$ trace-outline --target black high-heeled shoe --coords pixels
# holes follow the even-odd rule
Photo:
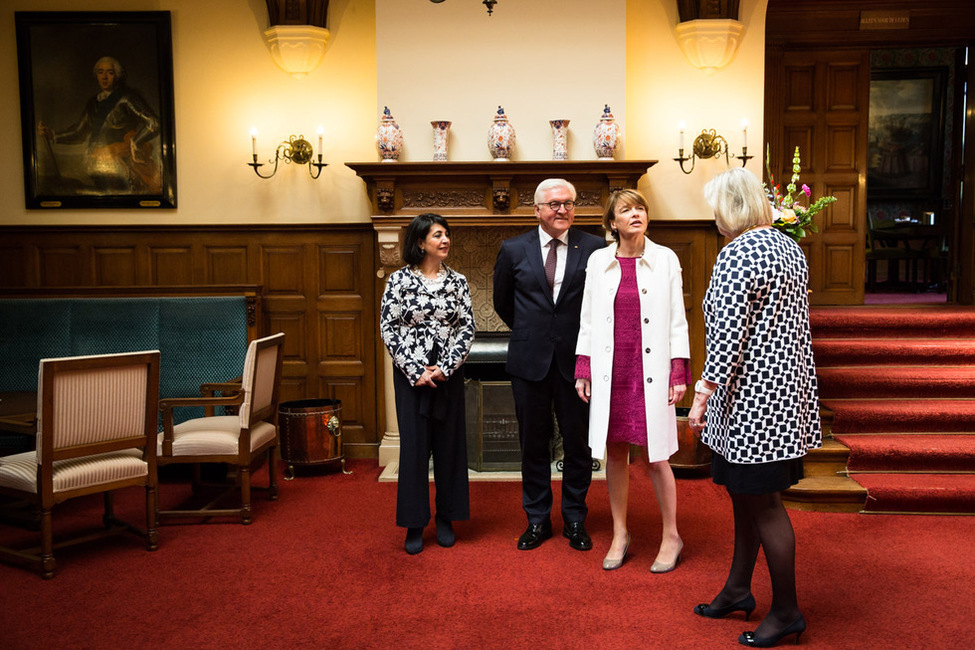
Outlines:
[[[746,597],[734,603],[724,607],[713,608],[705,602],[694,607],[694,613],[704,617],[716,619],[723,618],[736,611],[741,611],[745,613],[746,622],[756,607],[756,603],[753,595],[749,593]]]
[[[795,643],[797,645],[801,634],[806,630],[806,623],[803,616],[800,613],[799,617],[777,635],[769,637],[758,637],[752,632],[745,632],[739,636],[738,642],[745,646],[766,648],[775,646],[784,638],[792,634],[796,634]]]

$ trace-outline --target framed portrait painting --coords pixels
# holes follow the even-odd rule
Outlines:
[[[930,198],[939,196],[943,153],[946,68],[907,68],[874,71],[871,75],[869,110],[867,189],[870,197],[895,199]]]
[[[26,205],[27,209],[121,208],[176,208],[176,180],[172,49],[170,12],[162,11],[141,12],[15,12],[19,74]]]

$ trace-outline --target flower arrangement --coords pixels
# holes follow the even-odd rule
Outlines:
[[[793,158],[792,174],[790,182],[786,187],[786,194],[782,193],[780,185],[775,184],[774,176],[771,169],[770,151],[767,145],[766,156],[766,169],[769,179],[768,183],[762,183],[765,189],[773,210],[773,226],[788,235],[798,243],[809,232],[819,232],[813,220],[814,215],[838,199],[832,196],[823,196],[804,207],[800,202],[803,194],[807,200],[811,198],[811,190],[808,185],[802,184],[797,192],[797,186],[800,176],[800,147],[796,146]]]

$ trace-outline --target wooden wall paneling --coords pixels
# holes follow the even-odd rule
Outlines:
[[[359,225],[267,227],[263,226],[143,226],[1,227],[0,287],[49,287],[79,293],[86,287],[157,286],[209,286],[226,283],[261,285],[264,292],[258,327],[261,335],[283,330],[286,336],[281,394],[284,401],[307,398],[326,397],[343,400],[345,442],[348,456],[376,457],[379,413],[376,358],[377,341],[375,275],[375,234],[370,224]]]
[[[814,92],[815,70],[815,65],[792,64],[785,72],[784,79],[784,102],[783,109],[786,113],[795,112],[808,112],[814,110],[814,104],[815,96]]]
[[[94,284],[98,286],[130,286],[138,284],[137,277],[138,262],[136,258],[137,253],[135,246],[92,246],[92,257],[94,277]]]
[[[248,247],[244,245],[203,245],[203,252],[206,262],[206,270],[204,282],[208,284],[230,284],[243,283],[248,276]]]
[[[19,246],[4,246],[0,248],[0,287],[13,287],[26,286],[26,276],[25,271],[27,264],[25,259],[27,252]]]
[[[377,299],[365,292],[373,286],[373,241],[335,239],[316,247],[316,276],[317,346],[320,351],[317,372],[318,390],[343,402],[343,439],[349,456],[357,456],[373,448],[379,441],[375,409],[365,410],[362,405],[375,398],[378,389],[375,339],[378,335],[375,311]]]
[[[37,257],[38,265],[36,271],[40,286],[68,286],[81,285],[86,286],[92,284],[93,271],[90,260],[87,256],[89,247],[52,244],[52,245],[37,245]]]
[[[148,244],[148,275],[150,284],[162,286],[176,286],[193,284],[193,257],[191,248],[187,245],[160,245]]]
[[[855,231],[858,227],[856,208],[857,202],[857,186],[846,186],[826,184],[823,190],[824,194],[831,195],[837,198],[836,202],[832,204],[829,210],[825,210],[818,215],[817,224],[822,231],[834,232],[839,231]]]
[[[844,293],[848,291],[849,287],[855,280],[853,276],[855,246],[846,243],[832,244],[823,244],[824,266],[822,291],[829,292]]]
[[[305,272],[307,251],[302,243],[295,243],[290,245],[266,245],[262,247],[262,277],[265,281],[265,295],[287,295],[306,296]]]
[[[826,95],[824,108],[827,112],[844,111],[858,111],[864,109],[860,104],[860,95],[858,85],[860,78],[860,64],[841,61],[836,63],[828,62],[824,65],[825,71]]]

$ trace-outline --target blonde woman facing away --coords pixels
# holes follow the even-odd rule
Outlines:
[[[755,630],[741,634],[739,644],[768,648],[794,633],[797,641],[807,624],[798,607],[795,580],[795,536],[780,493],[802,478],[802,458],[810,449],[822,446],[817,383],[812,351],[807,291],[808,263],[800,247],[788,236],[772,227],[772,211],[760,181],[752,174],[739,167],[715,177],[705,186],[705,197],[713,209],[718,230],[730,240],[718,254],[703,304],[706,329],[706,360],[689,415],[690,427],[703,432],[702,441],[713,450],[712,481],[727,488],[734,512],[734,554],[726,583],[712,601],[695,606],[694,613],[709,618],[721,618],[740,610],[748,617],[757,605],[750,589],[759,548],[763,549],[772,584],[772,601],[768,614]]]

